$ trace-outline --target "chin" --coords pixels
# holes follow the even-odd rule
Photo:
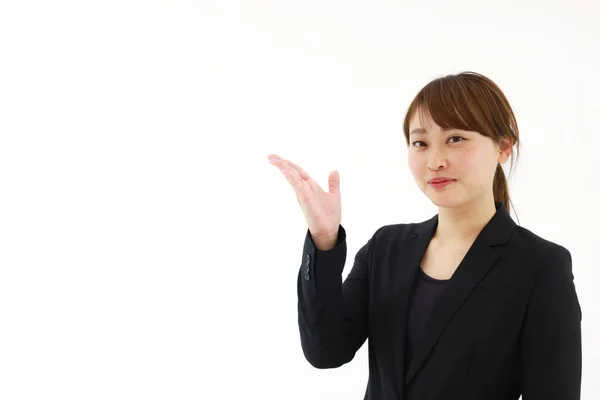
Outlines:
[[[463,199],[455,193],[454,194],[450,193],[427,193],[426,195],[435,206],[445,208],[451,208],[459,206],[465,203]]]
[[[431,202],[436,206],[442,208],[452,208],[460,205],[462,202],[455,200],[450,199],[446,199],[430,198]]]

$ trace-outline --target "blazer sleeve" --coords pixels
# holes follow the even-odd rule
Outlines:
[[[352,360],[367,338],[369,285],[368,279],[369,271],[369,251],[373,238],[360,248],[355,257],[353,266],[347,278],[342,282],[342,274],[346,259],[346,233],[342,225],[339,225],[337,244],[332,250],[322,251],[316,247],[308,230],[305,238],[302,261],[297,282],[298,308],[298,319],[302,350],[307,361],[316,368],[336,368]]]
[[[554,252],[548,252],[549,260],[539,273],[531,295],[523,326],[522,347],[522,400],[580,400],[582,367],[581,321],[582,314],[574,283],[574,277],[572,273],[572,260],[570,252],[565,247],[560,247]]]

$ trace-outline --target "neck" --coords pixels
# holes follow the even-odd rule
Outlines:
[[[492,200],[486,199],[485,201],[477,200],[454,207],[439,207],[438,218],[438,225],[436,230],[434,236],[439,243],[472,242],[491,219],[496,212],[495,204],[492,196]]]

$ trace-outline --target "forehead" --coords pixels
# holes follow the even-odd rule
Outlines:
[[[458,117],[443,115],[442,118],[449,118],[453,120],[456,118],[453,124],[450,120],[442,126],[438,125],[427,111],[421,111],[417,110],[411,117],[409,121],[409,135],[423,133],[444,133],[455,130],[459,130],[465,132],[477,132],[460,125],[462,125]]]
[[[428,113],[416,111],[410,119],[409,126],[410,130],[417,128],[424,128],[429,131],[430,130],[441,130],[441,127],[430,117]]]

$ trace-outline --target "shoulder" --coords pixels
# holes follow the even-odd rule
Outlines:
[[[378,252],[392,251],[395,248],[401,245],[407,241],[416,237],[428,229],[432,228],[431,224],[435,221],[432,218],[428,220],[420,222],[396,223],[379,226],[374,233],[369,241],[372,247],[376,247]]]
[[[503,255],[508,265],[512,266],[511,271],[515,273],[512,275],[528,283],[530,291],[535,287],[544,287],[547,282],[562,282],[562,284],[570,284],[574,279],[572,264],[572,259],[570,251],[564,246],[540,235],[535,233],[528,229],[518,225],[514,229]]]
[[[561,258],[566,257],[570,257],[570,251],[564,246],[539,235],[526,228],[516,225],[510,241],[511,248],[521,254],[528,255],[532,258],[539,261],[547,260],[557,256]]]
[[[530,287],[530,294],[537,296],[538,302],[550,304],[548,299],[554,299],[562,303],[563,310],[565,302],[570,300],[576,307],[580,322],[582,317],[581,308],[575,287],[575,278],[571,253],[566,247],[543,237],[521,226],[516,226],[511,240],[518,249],[521,258],[526,257],[527,263],[518,263],[522,267],[527,266],[530,274],[525,275],[529,277]]]
[[[415,235],[420,227],[422,226],[423,222],[414,222],[412,223],[401,223],[389,224],[383,225],[378,228],[373,235],[372,239],[378,242],[391,240],[395,241],[404,239]]]

